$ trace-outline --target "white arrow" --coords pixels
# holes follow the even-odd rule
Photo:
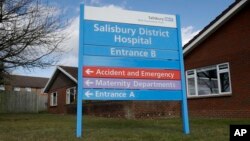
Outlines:
[[[93,84],[95,83],[93,82],[88,79],[88,80],[85,81],[85,83],[88,87],[89,86]]]
[[[89,70],[91,69],[87,69],[85,72],[89,75],[95,71]]]
[[[88,97],[92,96],[94,94],[89,92],[91,91],[87,91],[86,93],[85,91],[85,96]]]

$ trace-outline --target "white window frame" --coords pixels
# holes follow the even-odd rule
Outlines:
[[[72,88],[68,88],[66,91],[66,104],[73,104],[69,102],[71,101],[70,97],[70,90],[73,89],[74,94],[74,98],[76,101],[76,87],[70,87]]]
[[[50,95],[50,106],[57,106],[58,100],[58,96],[57,92],[52,92]],[[56,95],[55,97],[56,99],[54,104],[54,93]]]
[[[223,63],[218,65],[217,66],[217,71],[218,69],[217,74],[218,78],[219,77],[218,81],[219,89],[219,93],[222,94],[231,94],[232,92],[231,79],[230,75],[231,77],[230,72],[230,68],[229,63]],[[221,85],[220,74],[222,73],[228,73],[229,77],[229,85],[230,91],[228,92],[222,92],[221,89]],[[219,66],[223,66],[221,65],[226,65],[229,67],[225,70],[224,68],[224,70],[220,70],[219,67]]]
[[[196,96],[198,93],[197,85],[198,87],[197,78],[197,74],[195,69],[190,70],[186,71],[186,77],[187,91],[187,95],[192,96]],[[189,95],[188,83],[188,79],[190,78],[194,78],[195,90],[195,95]],[[192,71],[193,71],[194,74],[192,75],[188,75],[188,71],[189,72]]]
[[[219,96],[230,95],[232,94],[231,76],[230,73],[230,66],[228,62],[227,63],[223,63],[215,65],[210,65],[212,66],[203,67],[206,68],[216,66],[217,75],[218,81],[218,93],[213,94],[199,95],[198,94],[198,87],[197,74],[197,70],[202,69],[204,68],[200,68],[189,70],[186,71],[186,76],[187,92],[187,96],[188,98],[209,97]],[[221,85],[220,74],[223,73],[228,73],[229,77],[229,85],[230,91],[228,92],[221,92]],[[190,78],[194,78],[195,90],[195,95],[189,95],[189,91],[188,80]],[[221,70],[220,71],[219,66],[223,66],[221,65],[227,65],[228,68],[223,70]],[[188,72],[190,72],[192,71],[195,73],[192,75],[188,75]]]
[[[5,91],[5,86],[4,85],[0,85],[0,89],[1,91]]]
[[[21,88],[19,87],[14,87],[14,89],[13,90],[17,92],[20,92],[21,90]]]
[[[31,88],[30,87],[26,87],[25,90],[27,92],[31,92]]]

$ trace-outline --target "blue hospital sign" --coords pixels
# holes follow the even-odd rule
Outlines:
[[[182,102],[183,127],[184,133],[188,134],[189,130],[186,93],[181,38],[179,17],[175,15],[142,12],[108,8],[93,7],[81,5],[80,12],[80,25],[79,48],[78,77],[78,89],[77,112],[77,137],[81,137],[82,131],[82,100],[173,100]]]

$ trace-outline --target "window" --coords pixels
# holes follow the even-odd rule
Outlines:
[[[197,78],[198,88],[197,86],[198,90],[198,95],[203,95],[214,94],[218,94],[218,80],[216,67],[212,66],[213,67],[210,67],[199,69],[196,70]]]
[[[5,90],[5,86],[4,85],[0,85],[0,91],[4,91]]]
[[[220,64],[212,66],[196,69],[192,70],[188,70],[186,73],[187,88],[188,96],[191,97],[208,96],[224,94],[230,94],[231,92],[230,74],[229,69],[229,64],[227,63],[223,63],[225,64]]]
[[[26,90],[24,91],[31,92],[31,88],[30,87],[26,87],[25,89]]]
[[[71,104],[75,103],[76,97],[76,87],[71,87],[73,88],[68,88],[66,91],[66,104]]]
[[[193,70],[189,71],[187,73],[187,86],[189,89],[189,95],[196,95],[196,88],[195,90],[196,86],[195,81],[195,76],[194,78],[195,74],[195,71]]]
[[[20,87],[14,87],[14,91],[19,92],[21,90]]]
[[[231,91],[230,79],[229,70],[228,64],[221,64],[223,65],[218,65],[218,74],[220,79],[219,79],[220,81],[219,83],[220,87],[220,93],[230,93]]]
[[[50,106],[57,106],[57,92],[53,92],[55,93],[51,93],[50,98]]]

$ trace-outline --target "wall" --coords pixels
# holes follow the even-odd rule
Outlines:
[[[86,101],[83,105],[83,110],[84,114],[89,115],[105,117],[120,117],[130,119],[148,118],[167,117],[169,118],[174,117],[180,117],[180,104],[179,102],[169,101]],[[68,113],[76,114],[75,113],[76,111],[74,110],[76,107],[72,105],[71,104],[68,108]]]
[[[249,38],[250,34],[250,22],[249,18],[250,14],[250,9],[249,4],[242,11],[238,13],[227,22],[201,44],[187,55],[185,57],[185,64],[186,70],[228,62],[230,66],[232,92],[232,96],[221,97],[207,98],[189,99],[188,102],[189,108],[189,112],[191,116],[213,117],[232,117],[243,118],[250,117],[250,74],[249,76],[250,68],[250,42]]]
[[[175,117],[180,117],[180,102],[172,101],[135,101],[133,106],[134,116],[136,118],[149,118],[162,117],[166,117],[170,118]]]

